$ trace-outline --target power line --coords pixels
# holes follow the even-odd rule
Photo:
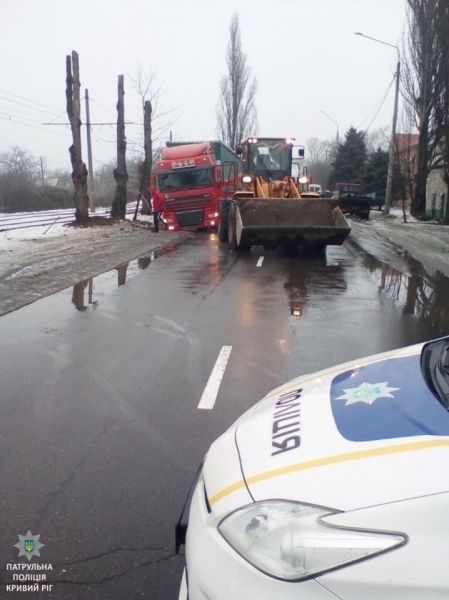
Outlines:
[[[371,127],[376,119],[385,102],[389,92],[395,79],[396,75],[394,75],[394,76],[389,84],[379,105],[373,117],[364,131],[368,132]],[[363,119],[359,127],[360,128],[363,123],[366,119]]]
[[[29,124],[30,123],[25,123],[16,118],[12,119],[11,116],[13,115],[9,115],[9,117],[6,117],[0,116],[0,119],[11,123],[18,124],[29,127],[30,128],[37,129],[42,132],[51,133],[57,135],[62,136],[66,138],[67,136],[61,133],[54,131],[46,129],[45,128]]]
[[[89,98],[91,102],[93,102],[102,108],[107,112],[110,114],[115,116],[115,113],[94,99],[90,96]]]
[[[56,115],[60,115],[63,113],[48,112],[50,111],[34,107],[24,103],[17,100],[11,100],[11,99],[4,96],[0,96],[0,99],[2,99],[14,105],[18,105],[23,106],[29,109],[29,110],[33,110],[41,113],[48,114],[56,118],[55,114]]]
[[[30,103],[33,104],[46,108],[53,112],[53,113],[58,115],[65,114],[63,113],[57,109],[55,109],[46,105],[30,99],[19,95],[8,91],[3,88],[0,88],[0,91],[7,94],[8,95],[25,100]]]
[[[9,117],[10,120],[17,118],[26,120],[41,124],[41,121],[37,119],[27,116],[25,113],[17,112],[17,110],[14,114],[9,111],[7,107],[1,107],[0,115],[1,114],[5,116],[5,117]]]
[[[91,126],[112,126],[117,124],[114,122],[97,122],[95,123],[90,123]],[[52,122],[45,122],[47,123],[42,123],[42,125],[50,125],[67,126],[71,124],[67,122],[62,123]],[[125,122],[125,124],[133,124],[130,122]],[[80,124],[83,125],[83,123]]]

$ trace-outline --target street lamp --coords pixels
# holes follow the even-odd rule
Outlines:
[[[337,150],[338,150],[339,140],[339,125],[333,118],[328,115],[325,111],[321,110],[321,113],[325,116],[337,126],[336,141],[337,146]]]
[[[389,214],[392,201],[392,195],[393,173],[395,150],[396,129],[398,108],[399,87],[400,77],[400,52],[397,46],[372,37],[359,32],[354,32],[354,34],[396,49],[397,53],[396,83],[395,92],[394,106],[392,127],[392,131],[389,150],[389,158],[385,200],[384,211],[384,217]]]

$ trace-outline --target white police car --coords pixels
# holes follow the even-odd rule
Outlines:
[[[294,380],[268,394],[210,446],[189,502],[189,516],[186,540],[186,566],[178,598],[185,600],[339,600],[448,600],[449,594],[449,337],[352,362]],[[182,539],[183,523],[177,529]]]

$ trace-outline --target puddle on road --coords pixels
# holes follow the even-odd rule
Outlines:
[[[439,271],[428,268],[405,252],[399,254],[406,268],[401,271],[367,254],[364,257],[364,265],[376,281],[379,293],[387,296],[400,306],[403,314],[415,316],[435,328],[439,335],[447,334],[449,330],[449,278]]]
[[[347,284],[343,277],[344,269],[337,263],[332,260],[328,262],[324,256],[322,259],[317,258],[313,258],[294,260],[290,265],[288,272],[288,281],[283,285],[288,295],[289,314],[292,320],[299,320],[304,316],[306,311],[306,305],[313,305],[315,297],[321,297],[327,294],[333,295],[343,293],[347,290]]]
[[[158,258],[171,253],[177,250],[180,244],[179,242],[175,242],[162,247],[158,247],[147,255],[120,264],[113,269],[99,275],[79,281],[72,287],[72,303],[78,311],[85,311],[98,305],[102,298],[113,290],[124,285],[131,279],[150,266],[152,262]]]
[[[113,290],[126,284],[132,278],[147,268],[157,258],[162,254],[171,251],[169,246],[163,250],[159,249],[152,251],[149,255],[143,256],[121,264],[111,270],[94,277],[79,281],[72,287],[72,303],[77,310],[81,311],[85,311],[96,306],[105,295]]]
[[[449,331],[449,278],[439,271],[429,269],[405,252],[397,253],[401,263],[395,267],[374,257],[358,247],[362,257],[362,264],[376,284],[379,293],[392,299],[403,315],[413,316],[435,329],[437,335],[447,335]],[[288,279],[284,285],[287,295],[289,314],[291,320],[300,320],[307,314],[307,308],[313,306],[315,297],[321,297],[325,294],[333,295],[344,293],[348,286],[343,275],[346,269],[344,262],[337,264],[333,255],[322,261],[297,261],[292,263],[288,271]]]

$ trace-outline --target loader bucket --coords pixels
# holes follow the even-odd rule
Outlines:
[[[335,202],[331,200],[318,198],[313,199],[281,198],[241,198],[237,200],[236,213],[236,238],[238,246],[264,245],[269,247],[278,245],[291,246],[300,245],[310,248],[322,248],[328,245],[341,245],[350,231],[350,226]]]

